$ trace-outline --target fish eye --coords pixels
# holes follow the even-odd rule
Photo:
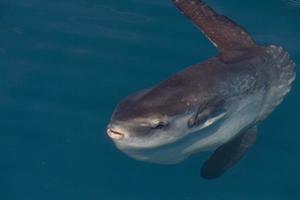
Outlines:
[[[157,123],[153,126],[153,129],[160,129],[164,128],[169,124],[165,122],[159,122]]]

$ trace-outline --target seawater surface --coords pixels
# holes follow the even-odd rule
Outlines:
[[[299,83],[297,79],[292,91],[281,106],[265,121],[259,127],[259,134],[257,142],[242,161],[220,179],[209,181],[200,178],[199,171],[201,165],[210,153],[199,154],[177,165],[167,166],[144,163],[129,158],[117,150],[105,133],[110,116],[117,102],[128,94],[153,85],[187,66],[209,58],[217,53],[214,48],[197,29],[175,9],[170,0],[54,0],[50,1],[32,0],[0,0],[0,179],[0,199],[7,200],[118,200],[122,199],[143,200],[253,200],[300,200],[300,152],[299,148],[300,138],[299,108],[300,96]],[[216,10],[230,17],[247,29],[260,44],[275,44],[284,46],[290,53],[296,63],[300,64],[300,8],[296,1],[272,0],[265,1],[253,0],[229,0],[225,1],[207,0]]]

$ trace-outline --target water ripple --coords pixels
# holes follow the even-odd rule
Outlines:
[[[300,7],[300,0],[284,0],[287,2],[285,3],[289,3],[287,4],[293,7]]]

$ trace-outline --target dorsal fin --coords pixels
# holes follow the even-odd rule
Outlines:
[[[216,46],[219,51],[221,55],[226,61],[226,56],[230,61],[231,57],[236,57],[231,53],[235,52],[239,54],[237,51],[241,49],[251,48],[256,46],[256,44],[248,33],[242,28],[234,22],[225,16],[217,14],[216,12],[201,0],[172,0],[176,6],[182,13],[193,21],[202,31],[209,40]]]

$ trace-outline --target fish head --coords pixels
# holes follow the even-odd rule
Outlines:
[[[156,89],[151,89],[146,91],[137,93],[129,96],[119,103],[114,112],[107,128],[107,133],[119,149],[130,156],[140,160],[157,162],[161,163],[160,159],[154,158],[160,156],[159,151],[167,146],[175,145],[182,140],[197,131],[201,133],[202,129],[207,135],[207,129],[223,119],[227,113],[224,109],[224,101],[218,101],[212,100],[208,101],[209,98],[200,98],[203,100],[192,103],[195,98],[186,94],[182,94],[183,91],[169,90],[169,92],[156,91]],[[177,152],[172,151],[172,160],[175,160]],[[145,152],[151,152],[151,156],[147,155],[147,157]],[[185,96],[185,100],[178,97]]]

